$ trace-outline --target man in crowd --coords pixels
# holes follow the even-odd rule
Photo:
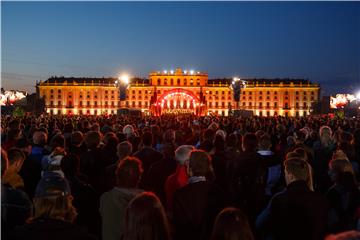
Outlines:
[[[314,240],[319,239],[323,239],[326,229],[328,208],[328,204],[324,196],[318,193],[311,191],[311,186],[309,186],[311,175],[310,165],[302,159],[298,158],[292,158],[284,162],[285,174],[285,178],[287,186],[285,190],[275,195],[270,202],[268,206],[259,216],[256,222],[257,228],[264,231],[265,236],[269,236],[273,239],[292,239],[296,240],[305,239]]]
[[[111,190],[109,192],[105,192],[101,197],[100,202],[100,212],[102,220],[102,240],[116,240],[120,239],[124,233],[124,216],[126,208],[130,200],[138,194],[143,191],[137,188],[143,171],[141,162],[137,158],[133,157],[127,157],[121,160],[116,170],[116,177],[117,183],[115,187]]]
[[[193,146],[189,145],[183,145],[179,147],[178,147],[175,152],[175,158],[177,163],[177,167],[175,173],[169,176],[166,181],[165,186],[167,208],[168,212],[172,212],[173,200],[173,196],[175,191],[180,188],[184,186],[188,183],[188,175],[187,175],[185,163],[189,160],[190,154],[195,148]]]

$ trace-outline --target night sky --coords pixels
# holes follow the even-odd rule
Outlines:
[[[242,78],[306,78],[321,84],[323,95],[339,92],[353,93],[360,90],[360,2],[155,2],[1,2],[2,38],[1,64],[2,86],[6,89],[16,89],[34,92],[35,81],[55,75],[60,76],[94,77],[115,76],[127,72],[134,76],[147,77],[151,70],[171,70],[177,67],[209,72],[209,78],[238,76]]]

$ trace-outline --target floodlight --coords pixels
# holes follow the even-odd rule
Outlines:
[[[130,79],[129,76],[130,75],[124,74],[122,75],[121,76],[119,79],[122,83],[127,84],[129,84]]]

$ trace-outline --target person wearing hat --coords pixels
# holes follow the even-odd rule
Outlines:
[[[45,172],[38,184],[35,193],[33,201],[34,205],[34,212],[32,218],[30,218],[27,224],[15,228],[10,234],[9,239],[36,239],[40,240],[44,239],[61,240],[65,239],[70,240],[74,239],[78,240],[82,239],[86,240],[95,239],[94,237],[88,234],[74,224],[73,223],[77,215],[76,209],[72,206],[72,197],[68,181],[56,172]]]

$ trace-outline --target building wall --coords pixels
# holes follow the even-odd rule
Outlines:
[[[45,97],[45,105],[47,113],[54,114],[85,114],[98,115],[106,113],[107,114],[116,114],[118,108],[120,103],[118,90],[116,86],[111,86],[107,85],[105,86],[97,85],[81,86],[60,84],[46,85],[39,85],[39,91],[40,97]]]
[[[173,72],[151,72],[149,75],[149,81],[133,81],[128,87],[126,91],[126,101],[119,101],[119,89],[113,78],[105,83],[87,81],[86,83],[68,82],[67,81],[60,83],[45,81],[37,84],[39,96],[45,98],[45,103],[46,111],[51,114],[89,114],[93,115],[108,114],[115,114],[119,108],[129,108],[141,110],[143,112],[148,113],[151,108],[151,100],[156,90],[157,94],[157,99],[162,95],[176,88],[185,89],[192,92],[199,98],[201,89],[205,98],[206,104],[205,114],[215,114],[227,116],[231,110],[239,109],[253,111],[253,115],[264,116],[304,116],[310,114],[312,104],[319,101],[319,85],[310,83],[305,81],[297,81],[286,80],[274,83],[270,80],[260,82],[254,81],[249,81],[244,89],[242,89],[239,102],[235,102],[233,91],[228,82],[224,81],[216,81],[208,80],[208,73],[194,72],[189,72],[177,69]]]
[[[240,109],[253,111],[254,115],[261,116],[305,116],[311,113],[312,104],[318,101],[319,97],[319,86],[312,84],[302,86],[294,84],[290,84],[285,86],[278,84],[271,86],[249,86],[242,90],[240,99]]]

